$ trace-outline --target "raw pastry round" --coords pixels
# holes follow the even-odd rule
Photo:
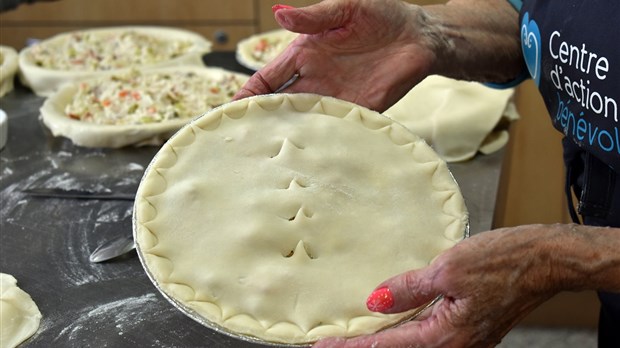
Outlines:
[[[352,103],[311,94],[275,94],[249,98],[227,104],[208,113],[186,125],[163,146],[146,171],[137,193],[134,209],[134,236],[141,261],[157,288],[186,314],[205,325],[242,339],[291,344],[309,343],[326,336],[351,336],[375,332],[411,317],[417,311],[388,315],[369,312],[364,300],[380,282],[401,272],[425,266],[437,255],[463,238],[467,229],[467,213],[462,195],[446,165],[424,141],[387,117]]]
[[[280,54],[299,34],[282,29],[277,29],[248,37],[238,43],[236,51],[236,58],[239,63],[249,69],[258,70],[268,63]]]
[[[65,111],[66,106],[72,101],[78,90],[78,83],[70,83],[65,85],[58,91],[46,99],[40,110],[43,123],[49,128],[54,136],[63,136],[72,140],[76,145],[88,147],[100,147],[117,148],[133,144],[142,145],[146,144],[159,145],[192,119],[207,111],[203,110],[191,117],[181,118],[161,122],[138,124],[117,125],[111,124],[99,124],[73,119],[68,116]],[[207,80],[219,80],[233,77],[240,82],[240,87],[250,76],[218,68],[184,66],[182,67],[168,67],[156,69],[141,70],[142,75],[154,74],[175,73],[193,73],[203,77]],[[119,74],[113,74],[94,79],[81,81],[90,84],[101,83]],[[128,70],[125,74],[131,73]]]
[[[7,46],[0,46],[0,98],[14,89],[14,77],[18,69],[18,56],[17,52],[14,48]]]
[[[507,126],[519,117],[513,102],[514,89],[497,89],[475,82],[457,80],[437,75],[431,75],[418,84],[406,95],[384,113],[407,127],[413,132],[426,140],[441,157],[449,163],[469,160],[479,152],[487,154],[501,149],[508,141]]]
[[[7,348],[15,347],[33,335],[38,329],[41,317],[41,314],[37,306],[30,296],[17,286],[17,281],[13,276],[4,273],[0,273],[0,347]]]
[[[120,73],[124,70],[132,68],[151,68],[186,65],[203,66],[202,56],[211,51],[211,43],[200,35],[189,31],[175,28],[140,26],[123,26],[119,27],[110,27],[70,32],[60,34],[24,49],[19,54],[19,70],[21,81],[32,89],[38,96],[48,96],[58,89],[63,83],[96,77],[111,73]],[[191,42],[191,47],[186,53],[176,57],[152,63],[109,70],[97,70],[93,71],[72,69],[60,70],[36,66],[33,56],[33,50],[42,45],[56,49],[60,49],[69,38],[76,33],[86,33],[103,37],[133,32],[145,35],[154,39],[169,42],[169,46],[179,42]],[[93,54],[103,54],[98,51]]]

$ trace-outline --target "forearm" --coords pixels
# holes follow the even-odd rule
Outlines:
[[[427,30],[426,34],[429,38],[435,56],[430,73],[442,75],[458,79],[500,83],[510,81],[519,75],[525,68],[521,53],[518,19],[518,12],[505,0],[453,0],[444,5],[423,6]]]
[[[620,293],[620,228],[586,226],[570,224],[572,225],[551,225],[550,238],[542,245],[544,254],[548,258],[552,276],[561,290],[577,291],[584,290],[600,290]]]

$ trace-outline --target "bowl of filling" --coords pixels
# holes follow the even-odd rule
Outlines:
[[[60,34],[25,48],[19,54],[20,80],[29,87],[39,96],[48,96],[58,89],[63,83],[101,76],[105,74],[122,72],[134,68],[151,68],[186,65],[203,65],[202,56],[211,51],[211,42],[199,35],[189,31],[174,28],[139,26],[124,26],[74,31]]]

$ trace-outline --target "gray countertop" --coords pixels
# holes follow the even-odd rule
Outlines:
[[[209,329],[187,317],[167,301],[149,280],[134,252],[111,262],[96,264],[88,262],[89,254],[102,242],[116,236],[130,234],[132,202],[37,198],[28,196],[20,191],[33,187],[61,187],[133,193],[137,188],[143,172],[158,148],[91,149],[76,147],[67,139],[53,137],[37,117],[44,99],[19,86],[0,100],[0,107],[9,115],[9,136],[7,145],[0,153],[0,272],[13,275],[21,288],[30,294],[43,315],[39,329],[23,346],[30,347],[261,347],[256,344],[240,341]],[[503,155],[501,151],[487,156],[479,156],[469,162],[450,164],[451,169],[464,194],[471,218],[471,233],[477,233],[491,227]],[[234,61],[234,53],[212,53],[205,57],[205,63],[248,73]]]

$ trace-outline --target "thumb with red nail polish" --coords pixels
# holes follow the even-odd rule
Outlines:
[[[406,272],[391,278],[380,284],[368,297],[366,303],[368,309],[373,312],[388,313],[397,313],[406,311],[420,306],[434,299],[439,294],[433,289],[427,288],[428,283],[419,281],[424,275],[424,270]]]
[[[278,10],[287,9],[294,9],[295,7],[289,5],[277,4],[272,6],[272,12],[274,13],[278,11]]]
[[[370,311],[377,312],[383,312],[393,307],[394,303],[394,299],[392,294],[389,288],[385,287],[380,287],[374,291],[367,299],[366,303],[367,307]]]
[[[321,1],[308,6],[298,8],[287,5],[277,4],[272,7],[275,19],[281,27],[289,31],[306,34],[314,34],[345,26],[349,17],[345,9],[338,5],[338,2],[330,1]]]

